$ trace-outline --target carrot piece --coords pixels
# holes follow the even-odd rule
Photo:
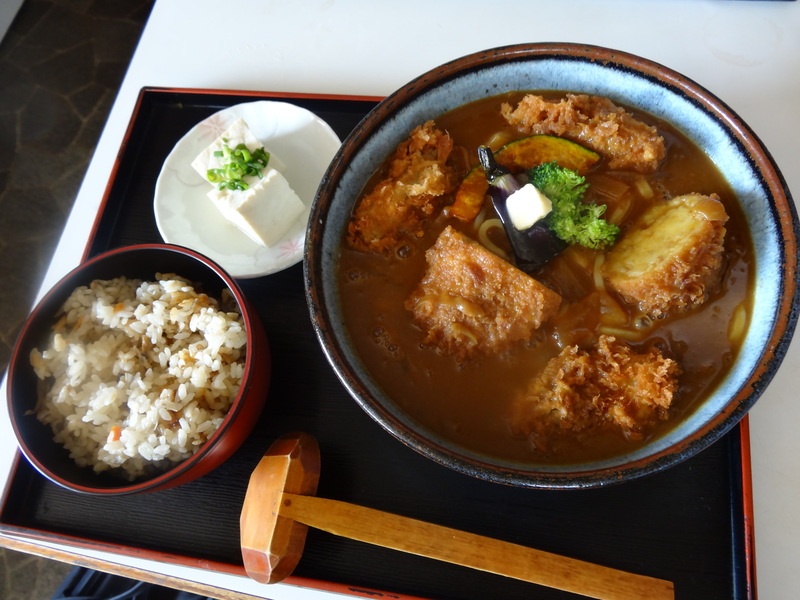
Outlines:
[[[121,436],[121,427],[116,425],[111,427],[108,437],[107,441],[112,442],[118,441]]]

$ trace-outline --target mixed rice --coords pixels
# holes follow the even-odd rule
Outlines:
[[[190,282],[173,274],[158,274],[154,283],[122,277],[95,281],[74,291],[66,301],[48,348],[32,351],[30,359],[43,388],[36,410],[38,419],[52,428],[56,441],[64,445],[78,465],[90,466],[97,472],[113,469],[131,480],[167,465],[186,459],[196,452],[220,426],[237,394],[244,374],[246,336],[241,315],[232,308],[223,308],[217,300],[195,290]]]

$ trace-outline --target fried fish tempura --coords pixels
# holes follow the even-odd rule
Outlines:
[[[352,248],[379,253],[395,252],[406,240],[421,236],[425,221],[434,217],[449,203],[458,184],[458,179],[453,168],[446,163],[453,149],[453,142],[449,134],[436,129],[433,120],[412,130],[409,138],[399,146],[389,162],[388,173],[360,203],[348,228],[348,240]]]
[[[726,212],[717,195],[687,194],[655,205],[643,213],[609,252],[603,265],[603,273],[607,284],[628,302],[654,318],[675,313],[705,302],[710,291],[719,281],[723,265]]]
[[[428,268],[422,281],[406,302],[404,307],[413,313],[414,322],[425,332],[424,343],[434,345],[447,354],[454,354],[459,361],[478,353],[502,353],[518,342],[530,340],[537,328],[558,311],[561,301],[559,295],[474,241],[464,236],[448,226],[426,253]]]
[[[573,437],[581,432],[617,429],[632,441],[642,440],[659,421],[668,419],[670,406],[678,388],[678,380],[681,370],[677,362],[664,356],[654,347],[640,354],[625,343],[610,336],[601,336],[595,346],[587,351],[575,346],[566,347],[558,356],[550,360],[541,374],[531,382],[527,390],[512,408],[511,428],[515,434],[528,436],[535,450],[547,453],[558,446],[559,438]]]
[[[526,134],[544,134],[570,138],[598,152],[608,159],[609,166],[614,169],[629,169],[641,172],[654,172],[666,153],[664,141],[655,128],[636,119],[629,113],[606,98],[594,96],[569,94],[562,100],[549,100],[534,94],[527,94],[514,109],[507,102],[502,105],[501,112],[507,121]]]

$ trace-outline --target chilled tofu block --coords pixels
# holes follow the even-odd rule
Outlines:
[[[192,163],[192,167],[207,181],[207,173],[209,169],[223,168],[225,159],[220,156],[215,156],[216,152],[223,150],[223,146],[227,144],[229,148],[234,148],[242,142],[252,152],[264,146],[253,134],[244,120],[240,118],[234,122],[211,144],[200,153]],[[270,152],[268,166],[281,171],[285,170],[279,159]],[[246,182],[250,183],[254,178],[248,177]]]
[[[223,153],[225,144],[232,150],[243,143],[252,154],[262,148],[263,144],[253,135],[244,119],[238,119],[231,124],[217,139],[200,153],[192,163],[192,167],[210,184],[216,186],[207,195],[223,216],[255,242],[268,247],[279,241],[305,209],[303,202],[292,189],[280,170],[284,167],[277,158],[270,153],[265,167],[258,168],[241,171],[235,182],[240,189],[230,185],[231,181],[221,181],[218,185],[208,180],[208,171],[212,169],[223,169],[234,160]]]
[[[268,247],[279,241],[305,209],[305,205],[292,189],[284,176],[277,169],[266,168],[261,179],[256,179],[247,190],[213,189],[207,194],[225,218],[237,227],[255,242]]]

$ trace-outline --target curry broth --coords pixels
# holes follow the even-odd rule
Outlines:
[[[582,435],[573,446],[561,447],[556,455],[534,454],[526,438],[511,436],[508,423],[511,401],[564,345],[591,343],[597,339],[600,305],[585,299],[592,286],[592,266],[599,252],[571,247],[547,266],[535,277],[564,296],[560,313],[540,328],[534,340],[504,355],[480,357],[461,366],[452,358],[421,344],[422,334],[403,305],[422,277],[426,267],[424,253],[448,224],[477,240],[475,227],[444,215],[432,222],[425,235],[402,258],[355,251],[343,245],[340,263],[340,287],[346,324],[363,362],[390,397],[423,425],[472,452],[524,463],[566,463],[607,458],[635,448],[619,431]],[[659,321],[642,330],[632,325],[640,316],[625,308],[636,338],[627,340],[634,348],[654,344],[681,364],[680,390],[673,403],[670,420],[662,422],[652,435],[661,435],[673,426],[710,392],[727,371],[736,354],[742,336],[729,340],[730,324],[736,312],[749,315],[753,269],[753,251],[745,220],[731,189],[708,157],[669,124],[628,108],[640,120],[657,126],[667,143],[667,157],[658,172],[646,176],[648,186],[654,193],[652,201],[633,193],[634,201],[621,224],[622,229],[653,201],[686,193],[719,194],[729,216],[725,245],[727,261],[720,286],[702,306],[680,316]],[[476,148],[482,143],[496,147],[522,136],[499,115],[500,102],[517,102],[524,94],[520,92],[485,99],[456,109],[435,119],[438,127],[448,131],[462,154],[465,171],[477,162]],[[594,194],[607,183],[609,174],[633,185],[641,175],[610,171],[601,161],[586,175],[590,186],[587,199],[602,203],[604,198]]]

